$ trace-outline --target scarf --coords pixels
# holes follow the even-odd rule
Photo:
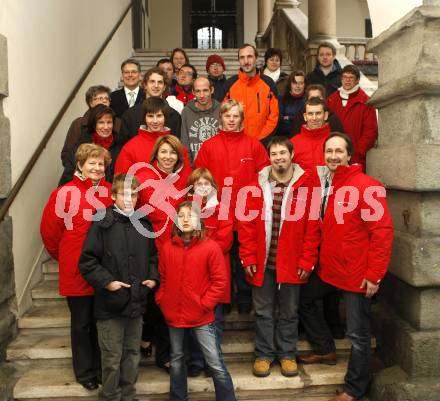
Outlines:
[[[98,134],[95,131],[92,135],[92,141],[97,145],[101,146],[106,149],[108,150],[112,144],[113,142],[113,135],[111,134],[107,137],[103,137]]]
[[[342,105],[344,108],[347,104],[349,97],[349,95],[354,93],[358,91],[359,89],[359,84],[357,84],[350,90],[346,91],[342,86],[339,88],[338,89],[340,96],[342,100]]]
[[[280,68],[273,72],[272,72],[267,68],[265,68],[263,74],[270,77],[275,83],[277,82],[279,78],[281,73],[281,69]]]

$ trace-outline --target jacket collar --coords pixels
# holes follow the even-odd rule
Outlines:
[[[172,238],[172,243],[182,248],[185,248],[186,245],[181,237],[177,235],[174,235]],[[197,244],[199,240],[199,238],[197,237],[192,237],[192,238],[189,244],[188,248],[190,248]]]
[[[139,135],[145,138],[154,138],[155,140],[162,136],[169,135],[171,134],[171,130],[167,127],[164,127],[164,130],[159,132],[153,132],[148,130],[145,125],[141,125],[138,130],[138,135]]]
[[[332,179],[332,185],[339,182],[342,182],[349,178],[362,172],[362,166],[359,164],[352,164],[354,165],[342,166],[338,166],[334,175]],[[327,166],[316,166],[317,172],[320,179],[322,187],[326,179],[330,175],[330,171]]]
[[[292,177],[288,184],[288,188],[289,188],[296,185],[295,184],[299,183],[300,179],[305,175],[305,171],[297,164],[293,163],[294,172]],[[269,175],[271,171],[271,166],[267,166],[260,170],[258,174],[258,181],[261,187],[268,184],[269,182]]]
[[[252,85],[259,81],[260,79],[260,75],[258,69],[257,71],[255,75],[256,76],[250,77],[244,72],[240,70],[238,75],[240,80],[241,81],[247,85]]]
[[[327,122],[321,128],[313,129],[308,129],[306,125],[307,124],[302,125],[300,133],[301,134],[307,135],[309,138],[319,140],[325,138],[331,133],[330,126]]]

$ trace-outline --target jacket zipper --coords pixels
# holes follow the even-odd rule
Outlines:
[[[258,91],[257,94],[257,112],[260,113],[260,96]]]

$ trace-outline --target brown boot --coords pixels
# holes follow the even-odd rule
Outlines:
[[[344,392],[340,394],[339,394],[328,401],[357,401],[357,399],[355,397],[351,396],[348,394]]]
[[[281,367],[281,371],[282,375],[288,377],[292,377],[298,375],[298,371],[297,364],[295,360],[290,358],[284,358],[280,360]]]
[[[306,364],[317,364],[336,365],[337,361],[337,357],[335,352],[334,352],[322,355],[315,354],[313,353],[306,355],[298,356],[297,360],[301,363]]]
[[[258,377],[265,377],[269,376],[271,372],[270,371],[271,363],[268,359],[258,358],[254,361],[253,370],[253,374]]]

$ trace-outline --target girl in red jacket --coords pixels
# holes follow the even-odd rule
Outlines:
[[[179,139],[172,135],[166,135],[158,138],[153,147],[149,164],[136,173],[142,188],[139,193],[138,205],[148,214],[148,218],[152,224],[158,250],[160,256],[163,245],[171,238],[172,225],[175,215],[175,207],[186,194],[188,173],[185,168],[187,164],[184,155],[184,148]],[[170,357],[169,352],[170,348],[167,327],[161,312],[154,301],[153,291],[149,297],[149,306],[144,317],[141,351],[144,356],[151,356],[151,343],[156,344],[155,361],[157,366],[168,370]]]
[[[159,263],[159,270],[161,278],[161,286],[156,296],[156,300],[164,315],[169,327],[171,346],[170,393],[170,401],[180,401],[187,400],[187,370],[185,362],[184,342],[187,332],[193,332],[201,348],[214,382],[217,401],[236,401],[232,380],[226,368],[219,342],[214,325],[214,309],[221,301],[227,286],[227,278],[223,253],[218,244],[205,236],[204,224],[200,219],[200,209],[190,201],[186,201],[177,206],[177,218],[173,228],[173,237],[163,247]]]
[[[233,240],[233,224],[232,219],[227,216],[227,213],[220,213],[220,204],[217,197],[217,185],[212,175],[208,169],[204,168],[198,168],[192,172],[188,178],[188,187],[192,187],[188,199],[198,204],[201,210],[201,217],[204,223],[207,237],[215,241],[220,247],[224,255],[227,278],[227,287],[220,304],[215,307],[215,325],[220,343],[221,342],[223,331],[223,304],[229,304],[231,299],[230,268],[230,256],[229,252],[231,248]],[[205,368],[205,362],[202,352],[199,347],[194,336],[190,336],[190,341],[189,345],[191,358],[188,370],[188,374],[193,377],[198,376]]]
[[[66,297],[71,316],[71,341],[73,368],[77,381],[89,390],[98,388],[98,375],[100,378],[100,357],[95,320],[93,315],[94,293],[93,289],[80,274],[78,264],[83,244],[92,221],[97,219],[99,215],[94,215],[97,209],[104,209],[112,204],[111,195],[111,184],[104,180],[105,170],[110,164],[111,160],[110,153],[101,146],[89,143],[80,145],[76,153],[76,170],[71,181],[52,192],[43,212],[40,229],[41,235],[45,246],[49,254],[59,262],[59,293]]]

